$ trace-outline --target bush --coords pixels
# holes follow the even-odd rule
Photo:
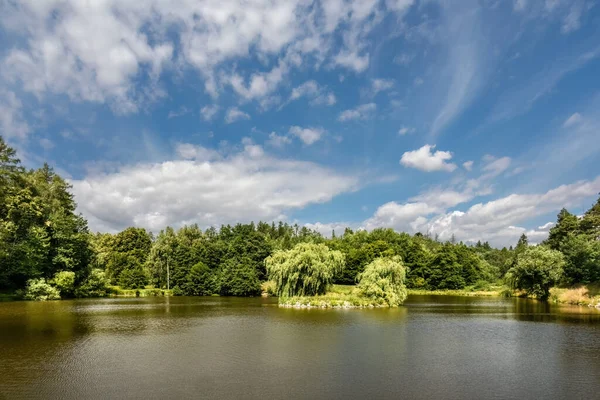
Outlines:
[[[175,286],[171,291],[173,296],[183,296],[184,294],[183,290],[178,286]]]
[[[24,298],[28,300],[42,301],[49,300],[57,300],[61,298],[59,290],[47,283],[46,283],[45,279],[42,278],[38,279],[32,279],[27,281],[27,284]]]
[[[109,295],[110,291],[109,286],[108,288],[109,282],[104,271],[100,269],[92,269],[92,270],[86,279],[79,288],[75,289],[75,296],[80,298],[95,297],[105,297]]]
[[[60,271],[55,274],[52,282],[54,285],[60,292],[61,297],[73,297],[75,288],[75,273],[71,271]]]
[[[300,243],[290,250],[286,251],[279,250],[265,260],[269,278],[275,282],[277,294],[281,297],[324,295],[332,283],[334,275],[341,273],[344,267],[344,255],[339,251],[332,251],[326,246],[322,244],[306,243]]]
[[[381,300],[385,301],[390,307],[401,305],[405,300],[407,296],[407,291],[405,285],[406,271],[401,261],[400,257],[385,257],[376,259],[366,266],[364,272],[358,275],[359,282],[358,287],[362,296],[372,299],[376,301]]]
[[[256,270],[248,260],[229,260],[221,265],[220,290],[221,295],[228,296],[253,296],[260,295],[261,291],[261,284]]]

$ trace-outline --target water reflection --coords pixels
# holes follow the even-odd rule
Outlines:
[[[39,302],[0,303],[0,393],[9,398],[215,398],[439,398],[511,398],[522,396],[537,398],[589,398],[597,394],[600,369],[600,310],[583,307],[564,307],[523,299],[477,298],[442,296],[410,296],[405,306],[394,309],[335,310],[278,308],[276,299],[198,298],[142,298]]]

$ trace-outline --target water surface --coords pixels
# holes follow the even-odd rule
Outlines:
[[[404,307],[394,309],[338,310],[301,310],[277,308],[276,299],[196,298],[185,297],[0,303],[0,398],[53,399],[111,398],[320,399],[364,398],[375,399],[421,398],[473,399],[484,398],[600,398],[600,310],[583,307],[549,305],[531,300],[442,296],[410,296]]]

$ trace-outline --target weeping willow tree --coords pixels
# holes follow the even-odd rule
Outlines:
[[[382,300],[391,307],[401,305],[407,297],[407,291],[405,285],[406,271],[401,261],[400,257],[383,257],[376,259],[365,267],[365,271],[358,275],[359,282],[358,287],[362,296],[377,300]]]
[[[325,294],[328,288],[332,284],[334,275],[341,272],[344,266],[344,255],[339,251],[333,251],[323,244],[305,243],[300,243],[290,250],[285,251],[281,250],[277,251],[265,260],[267,270],[269,278],[275,282],[277,295],[281,297],[310,296]]]

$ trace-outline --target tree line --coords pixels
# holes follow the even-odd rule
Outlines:
[[[406,271],[405,283],[408,288],[433,290],[474,288],[485,289],[493,284],[509,283],[512,287],[542,298],[547,297],[549,287],[558,284],[572,285],[600,280],[600,200],[580,218],[562,209],[546,241],[537,246],[530,246],[524,234],[515,247],[496,249],[485,243],[467,244],[453,240],[444,242],[420,233],[411,235],[384,228],[369,231],[347,229],[342,233],[326,237],[314,230],[286,223],[247,223],[202,229],[196,224],[176,228],[168,227],[155,234],[139,227],[129,227],[118,233],[90,233],[85,219],[75,211],[76,205],[68,183],[47,165],[35,170],[25,170],[13,151],[0,136],[0,292],[20,291],[31,298],[83,297],[108,295],[111,286],[132,289],[151,287],[163,289],[169,286],[176,295],[211,295],[252,296],[261,294],[261,285],[270,278],[265,260],[279,251],[289,251],[307,243],[321,245],[341,254],[340,267],[333,270],[332,282],[340,284],[356,284],[368,265],[381,258],[400,260]]]

